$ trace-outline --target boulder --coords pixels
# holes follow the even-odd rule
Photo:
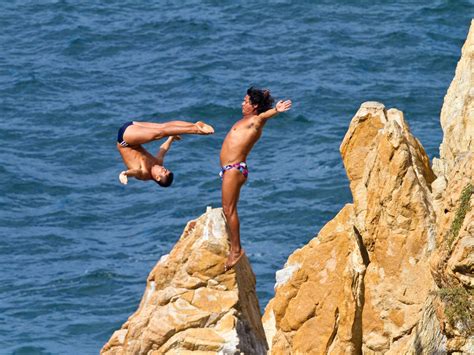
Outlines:
[[[430,185],[435,177],[430,167],[429,160],[421,144],[411,133],[402,113],[394,109],[385,111],[382,107],[365,103],[352,121],[348,131],[341,145],[341,153],[350,181],[350,185],[354,200],[356,219],[356,227],[360,232],[370,260],[364,280],[365,288],[365,302],[362,314],[363,340],[362,351],[365,353],[376,352],[398,353],[410,339],[413,330],[421,316],[423,305],[432,287],[433,282],[427,271],[430,253],[435,249],[436,232],[434,211],[431,204]],[[353,178],[348,172],[358,170],[358,174]],[[361,151],[358,142],[362,142],[367,147]]]

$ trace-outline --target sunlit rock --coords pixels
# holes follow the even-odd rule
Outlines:
[[[436,159],[434,163],[434,168],[437,176],[448,176],[458,157],[465,152],[474,152],[474,19],[466,40],[463,46],[461,57],[457,65],[455,76],[446,94],[441,112],[441,124],[444,134],[442,143],[440,147],[440,160]]]
[[[267,306],[263,319],[271,354],[325,353],[332,354],[474,354],[474,178],[474,61],[474,27],[473,23],[456,70],[456,74],[445,98],[441,118],[444,136],[439,159],[435,159],[433,173],[429,160],[420,143],[411,133],[402,113],[394,109],[386,110],[382,103],[364,102],[353,118],[340,148],[353,196],[353,204],[345,206],[333,220],[329,222],[311,242],[291,255],[283,270],[278,273],[274,297]]]
[[[269,345],[273,354],[292,353],[396,353],[411,341],[413,330],[422,316],[424,304],[433,286],[433,281],[429,272],[428,260],[436,244],[435,215],[431,204],[430,185],[435,178],[424,150],[420,143],[411,133],[402,113],[394,109],[386,110],[383,104],[368,102],[363,104],[353,119],[341,146],[341,152],[355,203],[346,206],[308,245],[298,250],[289,258],[285,270],[294,265],[301,265],[284,284],[278,282],[274,297],[267,306],[263,319]]]
[[[267,347],[260,316],[260,312],[255,289],[255,277],[245,255],[233,270],[223,273],[224,265],[228,252],[228,238],[225,221],[221,209],[209,209],[206,213],[196,220],[188,223],[180,239],[168,256],[162,257],[148,277],[146,289],[138,310],[130,317],[120,330],[116,331],[102,349],[101,354],[181,354],[190,351],[198,351],[208,354],[217,353],[232,354],[241,352],[251,354],[265,354]]]

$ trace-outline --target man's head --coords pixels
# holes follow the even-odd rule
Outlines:
[[[173,181],[174,175],[171,171],[162,166],[158,165],[154,165],[151,169],[151,174],[153,178],[160,186],[164,187],[168,187],[171,185]]]
[[[274,100],[271,96],[269,90],[265,89],[264,90],[253,87],[250,87],[247,91],[247,95],[246,95],[242,104],[242,111],[244,115],[249,114],[259,114],[268,110],[272,108]]]

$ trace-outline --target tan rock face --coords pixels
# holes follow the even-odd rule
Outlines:
[[[435,159],[433,165],[438,176],[433,185],[433,204],[437,215],[438,247],[430,261],[431,271],[436,283],[434,306],[437,310],[436,316],[443,330],[443,334],[447,337],[446,350],[451,352],[474,353],[474,217],[472,191],[474,184],[474,34],[474,21],[473,21],[456,69],[456,73],[445,98],[441,114],[441,119],[444,135],[440,150],[440,159]]]
[[[437,284],[440,286],[454,282],[454,280],[448,281],[442,279],[446,277],[457,279],[456,283],[461,283],[468,287],[474,287],[474,277],[470,276],[474,274],[474,220],[473,215],[474,211],[473,207],[474,201],[472,197],[467,201],[468,208],[466,209],[464,217],[460,216],[461,200],[463,193],[467,186],[474,186],[474,153],[465,155],[454,167],[448,179],[449,182],[446,187],[444,193],[444,198],[436,211],[438,224],[438,238],[437,243],[439,247],[436,252],[431,261],[431,268]],[[455,224],[459,224],[457,236],[452,234]],[[462,220],[456,221],[457,213]]]
[[[101,354],[182,354],[192,350],[207,354],[218,353],[234,354],[240,352],[265,355],[267,347],[255,290],[255,277],[245,256],[231,272],[223,273],[223,267],[228,251],[228,237],[224,218],[221,209],[212,209],[195,221],[189,222],[180,239],[169,255],[162,257],[148,277],[145,293],[138,309],[119,330],[115,332],[102,349]]]
[[[473,22],[452,82],[444,101],[441,117],[444,136],[439,159],[434,162],[436,177],[422,146],[411,134],[401,112],[393,109],[387,111],[381,103],[369,102],[363,104],[353,119],[340,148],[354,200],[353,205],[348,205],[306,246],[294,253],[277,276],[275,295],[267,307],[263,319],[268,342],[273,354],[325,353],[408,354],[460,353],[474,354],[474,190],[474,26]]]
[[[423,147],[411,134],[401,112],[397,110],[386,110],[381,103],[364,103],[353,119],[341,146],[341,152],[350,182],[354,203],[345,207],[309,244],[292,255],[281,273],[283,282],[277,283],[275,295],[267,307],[263,319],[269,345],[273,354],[308,353],[372,353],[387,352],[396,353],[410,341],[411,333],[421,316],[432,282],[428,269],[428,258],[435,245],[435,215],[430,203],[430,184],[435,178]]]
[[[431,169],[429,160],[417,139],[412,136],[401,112],[393,109],[387,111],[381,103],[371,102],[363,104],[353,119],[340,148],[354,200],[353,205],[347,205],[308,245],[294,253],[277,276],[275,298],[270,301],[263,318],[268,342],[273,354],[311,353],[422,354],[451,353],[474,354],[474,185],[474,21],[452,83],[444,100],[441,121],[444,133],[440,158],[433,163],[437,177]],[[329,265],[337,265],[331,271]],[[343,271],[339,265],[347,265]]]
[[[444,99],[444,102],[441,113],[441,123],[444,134],[443,141],[440,147],[440,161],[436,161],[436,175],[449,175],[457,157],[464,152],[474,152],[474,19],[462,50],[461,58],[457,66],[455,76]]]
[[[351,127],[341,146],[341,152],[347,170],[360,169],[360,179],[351,181],[351,189],[353,193],[357,228],[360,232],[369,255],[370,262],[364,279],[365,287],[365,303],[362,317],[364,333],[362,350],[367,351],[394,351],[403,344],[419,319],[422,306],[431,287],[431,276],[427,273],[429,253],[435,248],[435,215],[430,203],[430,194],[429,185],[435,178],[429,166],[429,160],[421,145],[411,134],[401,112],[393,109],[385,111],[380,108],[367,112],[364,104],[351,123]],[[370,147],[365,155],[357,156],[350,147],[353,141],[365,141],[366,146]],[[382,127],[375,133],[358,126],[362,122],[372,122],[371,126]]]
[[[474,184],[474,153],[469,153],[458,159],[447,179],[448,183],[444,192],[444,197],[437,210],[438,224],[438,247],[430,261],[431,271],[437,286],[435,292],[438,297],[434,301],[434,306],[438,308],[437,319],[442,327],[444,333],[447,337],[447,350],[453,352],[474,353],[474,295],[473,291],[474,283],[474,199],[472,195]]]
[[[267,305],[263,320],[268,342],[272,345],[272,354],[308,353],[319,354],[329,351],[336,353],[351,353],[361,345],[362,337],[360,312],[363,300],[363,278],[367,261],[365,251],[360,249],[360,239],[353,227],[354,219],[354,206],[350,204],[344,207],[338,215],[321,230],[318,237],[314,239],[306,246],[292,254],[280,274],[280,279],[276,287],[276,297]]]

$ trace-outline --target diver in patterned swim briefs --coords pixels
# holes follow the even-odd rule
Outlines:
[[[249,173],[246,161],[247,156],[255,144],[261,136],[263,128],[267,120],[282,112],[288,111],[291,107],[291,100],[279,101],[273,109],[272,106],[274,101],[270,94],[269,90],[263,90],[252,87],[247,90],[247,94],[242,103],[243,118],[236,122],[228,133],[223,143],[220,155],[221,170],[220,174],[222,178],[222,205],[230,231],[230,252],[225,265],[225,271],[231,269],[241,258],[244,254],[240,241],[240,224],[237,210],[237,206],[241,187],[245,182]]]
[[[138,122],[126,122],[118,131],[117,143],[117,147],[128,170],[120,172],[119,179],[122,184],[127,184],[129,176],[141,180],[153,180],[163,187],[169,187],[173,180],[173,173],[163,166],[165,156],[174,140],[180,140],[180,135],[189,134],[209,135],[214,133],[213,127],[200,121],[193,123],[182,121],[172,121],[164,123]],[[142,144],[161,139],[166,137],[169,137],[161,146],[156,155],[153,155],[143,148]]]

